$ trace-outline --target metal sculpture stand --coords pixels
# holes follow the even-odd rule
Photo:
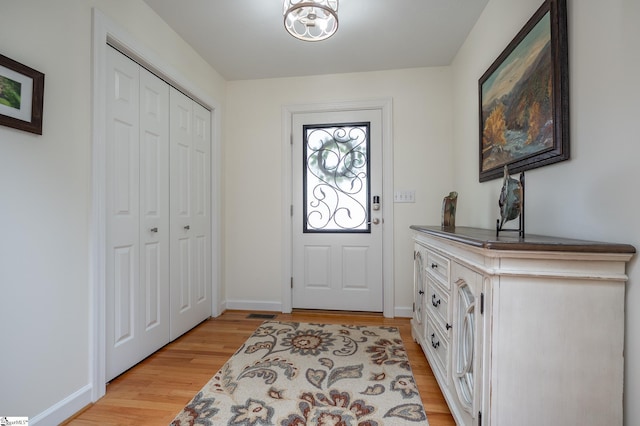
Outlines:
[[[519,180],[521,187],[521,193],[522,197],[521,202],[519,218],[519,225],[517,229],[507,229],[500,227],[500,219],[497,219],[496,224],[496,238],[498,238],[500,232],[517,232],[520,239],[525,239],[525,173],[521,172]]]

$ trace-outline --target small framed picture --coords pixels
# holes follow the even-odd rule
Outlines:
[[[44,74],[0,54],[0,125],[6,126],[41,135],[42,131],[43,99],[44,87]]]

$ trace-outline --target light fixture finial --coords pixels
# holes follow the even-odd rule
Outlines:
[[[337,31],[338,25],[338,0],[284,0],[284,25],[287,31],[293,36],[301,40],[308,41],[319,41],[324,40],[330,37]]]

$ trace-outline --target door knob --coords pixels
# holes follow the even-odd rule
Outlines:
[[[151,227],[150,232],[155,233],[156,233],[158,232],[158,228],[156,227],[153,228],[152,229]]]
[[[375,218],[369,223],[374,223],[372,224],[376,225],[380,223],[380,220],[377,218]]]
[[[189,230],[191,228],[189,227],[191,226],[188,225],[184,226],[185,231],[186,230]]]

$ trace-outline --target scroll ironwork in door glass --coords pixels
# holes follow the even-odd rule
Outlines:
[[[303,125],[304,162],[303,185],[303,228],[304,233],[370,232],[369,213],[370,204],[369,153],[369,135],[370,123],[351,123],[347,124]]]

